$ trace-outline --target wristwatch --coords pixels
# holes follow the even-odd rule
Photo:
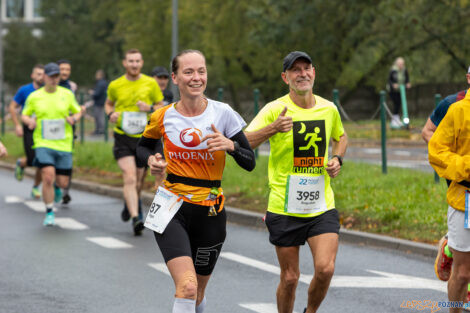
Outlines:
[[[341,167],[343,163],[343,158],[339,155],[333,155],[332,158],[335,158],[335,156],[338,160],[340,164]]]
[[[227,152],[228,154],[233,155],[240,149],[240,146],[238,142],[237,141],[233,141],[234,146],[234,150],[232,152],[228,151]]]

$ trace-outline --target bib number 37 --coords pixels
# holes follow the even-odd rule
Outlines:
[[[178,196],[177,196],[163,187],[159,187],[156,193],[153,201],[150,208],[144,224],[145,227],[160,234],[162,234],[171,220],[178,211],[183,203],[183,199],[178,201]]]
[[[309,214],[326,211],[327,209],[325,198],[325,183],[323,175],[311,177],[305,176],[290,175],[288,178],[288,185],[286,189],[285,212],[289,213],[304,214]]]

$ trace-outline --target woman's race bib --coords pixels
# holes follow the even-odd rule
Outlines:
[[[158,233],[162,234],[171,220],[178,211],[183,203],[183,200],[176,195],[166,189],[162,187],[158,187],[154,199],[147,216],[144,226],[149,229]]]

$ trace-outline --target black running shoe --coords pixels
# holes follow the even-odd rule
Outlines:
[[[137,218],[133,218],[133,228],[135,236],[141,236],[142,232],[143,228],[144,230],[144,225],[141,219]]]
[[[130,214],[127,208],[127,206],[125,202],[124,207],[121,213],[121,218],[123,222],[126,222],[130,220]]]
[[[67,204],[71,201],[71,198],[69,194],[68,193],[64,195],[63,194],[62,200],[62,204],[66,205]]]

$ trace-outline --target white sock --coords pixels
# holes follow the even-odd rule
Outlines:
[[[47,203],[45,204],[46,208],[46,213],[52,212],[54,207],[53,208],[54,203],[53,202],[51,203]]]
[[[196,300],[181,298],[175,298],[172,313],[195,313],[195,308]]]
[[[200,304],[196,306],[196,313],[203,313],[206,305],[206,298],[204,295],[204,297]]]

